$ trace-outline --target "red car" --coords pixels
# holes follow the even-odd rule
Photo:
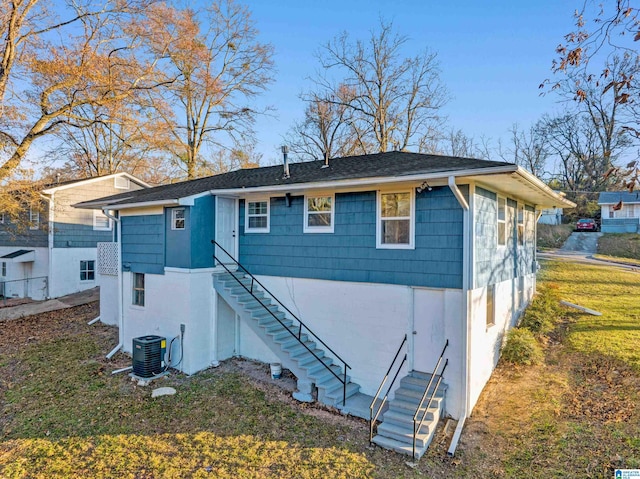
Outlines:
[[[594,231],[594,232],[598,230],[598,226],[595,220],[591,219],[581,219],[577,222],[576,227],[576,231]]]

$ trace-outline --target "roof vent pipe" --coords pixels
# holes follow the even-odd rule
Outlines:
[[[324,166],[323,164],[322,168],[328,168],[329,166],[329,157],[328,152],[325,151],[324,154]]]
[[[282,154],[283,152],[284,172],[284,176],[282,176],[286,179],[290,178],[289,164],[288,159],[288,146],[284,144],[281,148]]]

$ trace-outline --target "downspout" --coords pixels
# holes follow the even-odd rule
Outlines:
[[[52,257],[54,241],[54,198],[55,192],[52,192],[50,197],[40,194],[40,196],[48,202],[48,262],[47,281],[47,285],[46,298],[50,299],[51,284],[53,261]]]
[[[464,317],[464,322],[462,344],[462,357],[461,372],[464,403],[464,407],[451,441],[447,454],[450,456],[454,456],[470,407],[470,385],[468,361],[470,356],[469,352],[470,344],[469,338],[470,336],[469,303],[470,305],[469,297],[472,278],[470,273],[471,265],[471,256],[470,252],[473,236],[472,225],[470,221],[469,204],[456,184],[454,176],[448,176],[448,185],[456,198],[463,209],[463,284],[462,308]]]
[[[118,246],[117,279],[118,287],[118,315],[119,337],[119,343],[106,356],[107,359],[111,359],[123,346],[124,342],[124,323],[123,300],[123,283],[121,261],[121,225],[120,218],[111,214],[106,207],[101,210],[105,216],[114,221],[114,226],[116,229],[116,242]]]

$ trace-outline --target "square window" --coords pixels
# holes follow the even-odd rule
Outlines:
[[[111,231],[112,227],[111,219],[106,216],[103,212],[98,210],[93,210],[93,230],[100,231]]]
[[[312,233],[315,232],[334,232],[334,195],[329,195],[325,196],[305,196],[305,209],[304,213],[305,217],[304,232]]]
[[[185,208],[173,208],[172,211],[171,230],[185,230]]]
[[[133,273],[132,301],[132,304],[138,306],[145,306],[145,275],[141,273]]]
[[[377,242],[377,248],[414,248],[414,201],[413,190],[402,192],[379,192],[378,197]]]
[[[270,209],[269,200],[262,200],[258,201],[247,201],[246,205],[245,232],[269,232],[269,213]]]
[[[80,260],[80,281],[91,281],[95,280],[95,260]]]

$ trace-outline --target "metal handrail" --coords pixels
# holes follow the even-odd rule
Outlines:
[[[285,305],[279,300],[251,273],[224,248],[214,240],[210,240],[212,244],[220,248],[229,258],[251,278],[251,287],[247,288],[219,258],[215,254],[215,248],[213,257],[227,272],[231,274],[238,283],[275,319],[303,346],[335,377],[343,384],[343,407],[346,402],[347,371],[352,368],[307,326]],[[278,318],[253,292],[254,283],[258,284],[262,289],[297,321],[299,326],[297,334],[293,331]],[[303,326],[307,333],[334,355],[344,366],[344,375],[343,379],[310,348],[301,339]]]
[[[2,297],[3,304],[6,305],[7,303],[7,299],[11,299],[6,296],[6,285],[9,283],[13,283],[26,282],[28,286],[30,281],[39,280],[44,280],[44,284],[47,289],[46,294],[45,292],[45,297],[48,297],[48,276],[43,276],[39,277],[26,278],[13,280],[0,280],[0,283],[3,294]]]
[[[388,398],[389,393],[395,382],[399,373],[407,359],[407,355],[406,352],[395,374],[393,379],[389,385],[379,407],[374,416],[373,410],[376,402],[384,386],[395,363],[403,347],[407,341],[407,336],[405,333],[403,340],[394,357],[375,395],[374,396],[369,408],[370,412],[370,420],[369,424],[370,428],[370,443],[373,438],[373,432],[375,423],[383,408]]]
[[[439,375],[439,378],[429,398],[429,400],[416,429],[416,425],[418,416],[427,396],[442,360],[449,343],[448,339],[447,339],[444,347],[433,371],[428,384],[419,403],[413,418],[413,450],[412,457],[415,459],[416,440],[418,432],[422,426],[429,408],[440,384],[445,370],[448,364],[448,358],[446,361]]]

